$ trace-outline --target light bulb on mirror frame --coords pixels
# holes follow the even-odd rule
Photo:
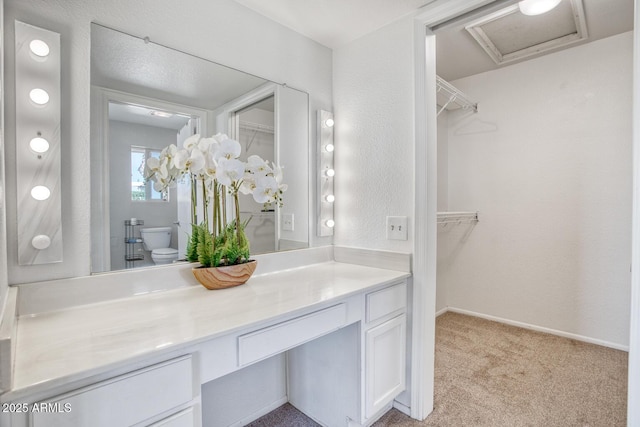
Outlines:
[[[44,153],[48,151],[50,146],[49,142],[44,138],[43,138],[39,136],[34,138],[29,142],[29,146],[31,150],[39,154],[40,154]]]
[[[330,143],[325,146],[325,150],[328,152],[333,152],[335,148],[333,144]]]
[[[325,120],[325,125],[328,127],[333,127],[335,123],[333,119],[331,118]]]
[[[51,193],[50,189],[46,186],[38,185],[39,186],[34,186],[31,190],[31,195],[35,200],[42,201],[46,200],[50,197]]]
[[[32,102],[40,106],[42,106],[48,103],[50,98],[48,93],[43,89],[39,88],[35,88],[30,91],[29,96]]]
[[[330,194],[326,196],[325,199],[327,202],[332,203],[335,201],[335,196],[332,194]]]
[[[39,58],[45,58],[49,55],[50,51],[49,45],[44,41],[37,39],[33,39],[29,44],[30,51]]]
[[[330,219],[326,221],[325,224],[327,227],[332,228],[335,226],[335,221],[331,219]]]
[[[331,177],[335,176],[335,170],[330,168],[331,169],[327,169],[325,173],[327,177]]]

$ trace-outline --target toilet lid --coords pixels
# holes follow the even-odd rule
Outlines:
[[[178,254],[178,250],[173,248],[157,248],[159,249],[155,249],[152,251],[152,255],[161,255],[165,256],[172,255],[176,255]]]

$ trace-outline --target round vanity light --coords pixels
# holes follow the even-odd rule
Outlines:
[[[36,249],[41,250],[47,249],[50,245],[52,240],[48,237],[50,236],[42,235],[38,235],[33,238],[31,242],[32,246]]]
[[[48,103],[49,101],[49,95],[45,90],[38,88],[34,88],[36,89],[31,90],[29,94],[30,99],[36,104],[39,105],[44,105]]]
[[[332,194],[330,194],[326,196],[325,199],[327,202],[332,203],[335,201],[335,196]]]
[[[330,143],[325,146],[325,150],[328,152],[333,152],[335,148],[333,144]]]
[[[525,15],[532,16],[543,14],[551,10],[557,6],[561,0],[523,0],[518,3],[520,12]]]
[[[335,173],[334,169],[327,169],[325,173],[326,173],[326,176],[331,177],[332,177],[336,174]]]
[[[334,220],[330,219],[325,222],[325,223],[327,227],[332,228],[336,225],[335,224]]]
[[[45,139],[41,137],[36,137],[32,139],[31,140],[29,144],[29,145],[31,149],[32,150],[37,153],[45,153],[49,148],[49,142]]]
[[[41,58],[45,58],[49,55],[50,51],[49,45],[44,41],[37,39],[35,39],[30,42],[29,47],[32,53],[37,56]]]
[[[333,127],[335,123],[333,119],[332,118],[328,118],[330,119],[325,120],[325,125],[328,127]]]
[[[35,199],[39,201],[41,201],[45,200],[49,198],[51,194],[50,189],[45,186],[36,186],[32,188],[31,192],[31,196]]]

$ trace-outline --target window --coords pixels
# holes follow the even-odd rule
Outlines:
[[[146,181],[144,177],[145,162],[148,157],[160,157],[161,150],[143,147],[131,146],[131,201],[169,201],[168,191],[159,192],[154,190],[152,181]]]

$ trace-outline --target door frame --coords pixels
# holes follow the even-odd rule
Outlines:
[[[435,271],[437,251],[436,244],[437,180],[437,148],[435,96],[435,36],[428,30],[435,25],[492,2],[491,0],[436,0],[422,8],[421,12],[414,18],[415,80],[415,225],[413,269],[414,281],[412,348],[412,360],[411,417],[423,420],[433,409],[433,384],[435,340]],[[634,0],[633,103],[633,194],[630,329],[628,368],[627,425],[640,425],[640,113],[640,30],[640,0]]]

